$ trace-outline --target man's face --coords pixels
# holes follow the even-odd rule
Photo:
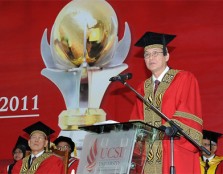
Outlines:
[[[48,143],[48,140],[47,140],[45,135],[42,133],[40,132],[36,132],[32,134],[29,141],[28,142],[30,147],[32,151],[33,152],[38,153],[44,150],[44,147],[46,147]]]
[[[208,158],[214,155],[217,149],[217,145],[212,144],[211,147],[211,151],[210,148],[210,142],[211,144],[210,140],[206,139],[203,139],[202,141],[202,145],[209,151],[212,153],[209,155],[206,154],[206,153],[202,151],[202,155]]]
[[[70,146],[67,142],[62,141],[57,144],[57,149],[62,150],[60,151],[64,151],[68,150],[70,152],[71,151],[71,147]]]
[[[144,57],[147,68],[154,74],[160,75],[166,67],[167,65],[167,61],[169,60],[169,56],[168,52],[166,56],[163,55],[163,49],[159,48],[147,48],[144,52]]]

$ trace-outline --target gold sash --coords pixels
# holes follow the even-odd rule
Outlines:
[[[20,172],[20,174],[34,174],[38,169],[38,168],[43,161],[51,156],[53,154],[47,153],[43,153],[43,154],[35,159],[29,169],[29,161],[30,155],[24,158],[23,161],[22,166]]]
[[[162,99],[165,92],[171,83],[175,76],[179,71],[177,70],[170,69],[165,75],[162,80],[154,96],[153,89],[154,84],[152,78],[147,79],[145,82],[144,90],[145,94],[145,98],[149,100],[154,106],[160,110],[161,110],[162,103]],[[153,144],[149,144],[149,143],[146,144],[147,148],[147,160],[145,165],[144,172],[146,174],[162,174],[162,140],[156,140]],[[161,126],[161,118],[152,110],[146,105],[144,105],[144,121],[149,124],[157,127]]]

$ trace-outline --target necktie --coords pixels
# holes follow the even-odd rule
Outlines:
[[[155,80],[154,84],[155,82],[154,93],[155,94],[160,83],[160,81],[159,80]]]
[[[35,157],[36,156],[32,157],[31,166],[33,162],[36,158],[37,157]]]
[[[208,163],[209,161],[207,158],[205,164],[204,170],[205,168],[205,173],[203,174],[207,174],[207,172],[209,168],[210,167]]]

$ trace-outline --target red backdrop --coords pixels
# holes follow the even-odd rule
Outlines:
[[[122,38],[124,29],[124,22],[128,21],[132,35],[132,45],[128,56],[125,62],[130,66],[125,72],[133,72],[133,79],[128,81],[134,88],[151,74],[146,69],[142,58],[143,54],[141,49],[134,47],[134,43],[140,38],[145,31],[152,31],[176,34],[176,38],[171,44],[171,48],[170,67],[191,71],[199,80],[203,108],[204,128],[223,133],[223,122],[221,116],[223,109],[223,95],[222,88],[223,80],[221,76],[223,72],[222,64],[223,62],[222,54],[223,46],[223,15],[222,11],[223,7],[223,2],[217,1],[164,1],[136,0],[107,0],[116,12],[119,22],[119,37]],[[46,0],[36,1],[32,0],[10,1],[4,0],[0,2],[0,57],[1,61],[0,66],[0,95],[1,99],[0,104],[0,135],[1,139],[0,148],[0,159],[6,159],[11,158],[11,151],[19,135],[26,136],[22,130],[26,126],[40,120],[49,125],[56,130],[53,139],[57,136],[60,130],[58,126],[58,116],[62,110],[66,109],[61,93],[53,83],[40,74],[41,70],[45,67],[40,54],[40,42],[44,29],[48,27],[49,33],[58,13],[70,1],[66,0],[56,1]],[[102,101],[101,108],[103,108],[107,114],[107,119],[122,121],[128,121],[135,98],[134,94],[119,83],[112,83],[107,90]],[[33,115],[33,117],[25,117],[18,118],[18,115]],[[219,153],[222,153],[220,144]],[[16,118],[8,118],[16,115]]]

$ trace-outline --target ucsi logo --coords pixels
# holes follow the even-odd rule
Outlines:
[[[123,157],[124,149],[123,151],[124,147],[110,147],[108,148],[101,148],[100,157],[102,159],[108,158],[109,159],[114,159],[121,158]]]
[[[101,167],[112,166],[120,164],[120,159],[121,161],[124,156],[126,154],[124,154],[126,150],[125,147],[116,146],[116,147],[101,146],[101,141],[96,138],[94,141],[93,145],[90,148],[90,150],[87,156],[87,163],[86,170],[87,168],[88,172],[92,172],[97,163]],[[112,160],[113,163],[112,164],[110,160]]]
[[[87,160],[88,164],[86,167],[86,169],[90,172],[91,172],[96,164],[97,149],[97,139],[95,139],[95,143],[94,141],[92,148],[91,146],[90,152],[87,156]]]

